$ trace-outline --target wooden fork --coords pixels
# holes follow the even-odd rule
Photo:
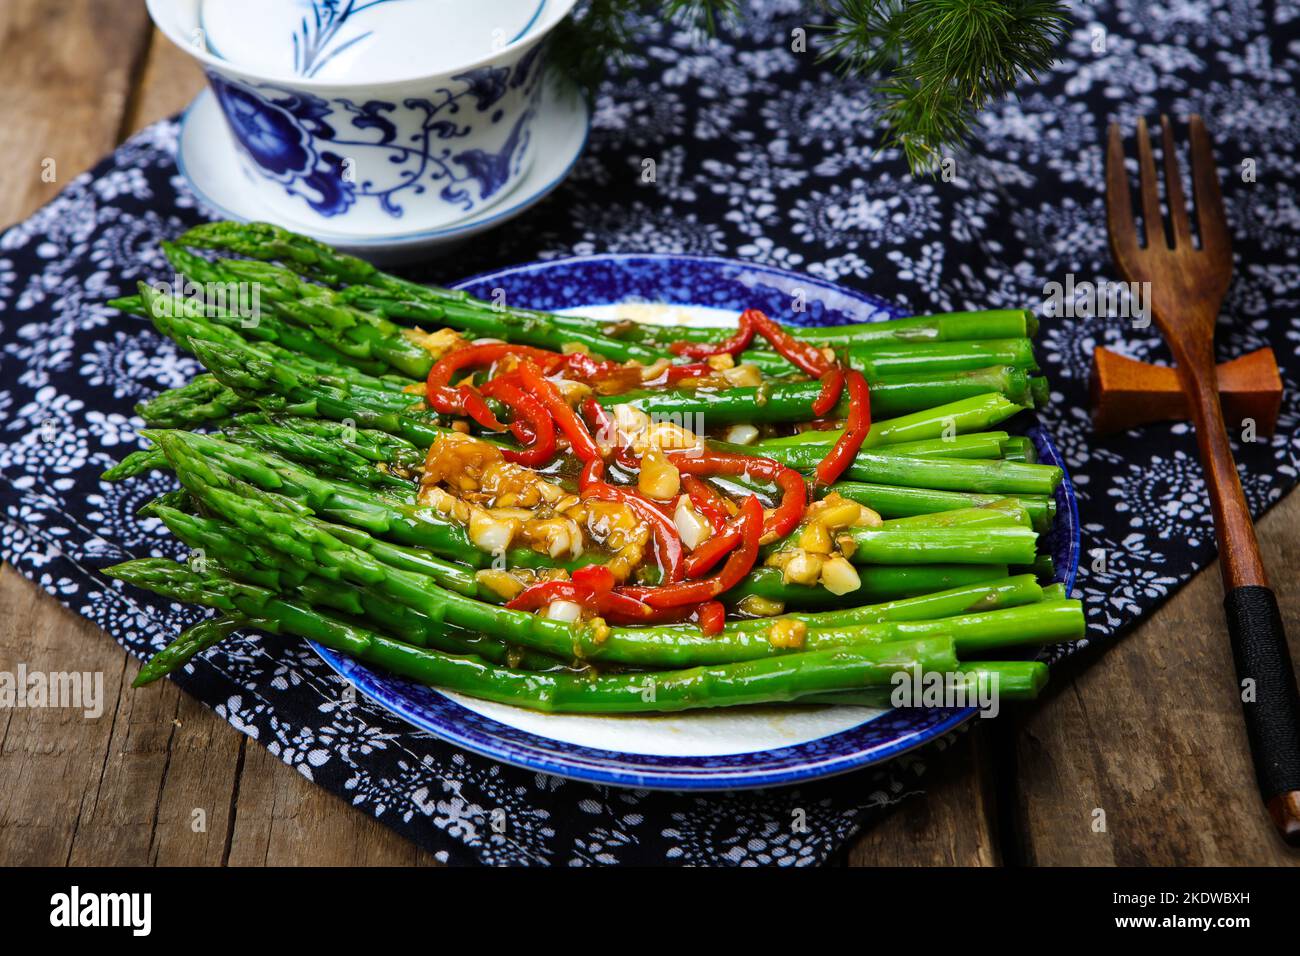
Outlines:
[[[1200,116],[1190,117],[1190,152],[1199,248],[1193,243],[1169,118],[1161,116],[1168,223],[1162,218],[1155,164],[1145,119],[1137,121],[1138,157],[1145,242],[1140,245],[1131,202],[1119,125],[1110,125],[1106,169],[1107,218],[1110,247],[1118,269],[1126,280],[1150,283],[1150,302],[1154,320],[1175,358],[1178,377],[1191,413],[1210,497],[1225,591],[1225,610],[1259,790],[1278,831],[1287,843],[1300,847],[1300,698],[1277,604],[1268,580],[1228,439],[1217,389],[1213,340],[1217,316],[1232,274],[1232,255],[1211,142]]]

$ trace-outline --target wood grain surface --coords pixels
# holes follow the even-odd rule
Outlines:
[[[1295,864],[1300,860],[1277,841],[1253,790],[1221,613],[1218,575],[1207,570],[1125,640],[1053,673],[1053,690],[1045,699],[952,740],[891,814],[859,836],[842,860],[850,865],[1181,864]],[[95,721],[63,709],[0,711],[0,864],[431,865],[432,857],[311,783],[166,680],[134,693],[128,686],[139,665],[103,633],[5,566],[0,572],[0,670],[24,661],[30,669],[103,671],[106,711]],[[201,76],[184,54],[150,31],[139,0],[5,0],[0,11],[0,129],[0,224],[19,220],[132,131],[183,108],[203,84]],[[1300,659],[1300,600],[1296,580],[1300,495],[1291,495],[1258,526],[1296,655]],[[41,160],[56,158],[58,181],[42,182]],[[1096,830],[1097,809],[1105,812],[1105,832]],[[58,31],[36,22],[55,15]]]

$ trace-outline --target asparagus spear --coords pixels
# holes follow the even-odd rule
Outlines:
[[[856,564],[946,564],[955,563],[988,564],[994,563],[1027,564],[1034,560],[1037,533],[1028,527],[987,525],[976,528],[962,527],[901,527],[885,528],[855,527],[845,529],[837,535],[838,542],[851,542],[854,551],[847,556]]]
[[[428,584],[412,589],[401,579],[411,577],[400,570],[365,575],[368,585],[402,597],[403,603],[445,607],[445,619],[461,625],[457,618],[494,622],[501,635],[554,654],[574,653],[579,659],[616,662],[644,667],[684,667],[742,662],[799,652],[769,642],[767,633],[729,629],[712,637],[657,628],[624,629],[560,624],[530,614],[489,606]],[[1077,601],[1056,601],[975,613],[931,621],[892,621],[856,626],[819,628],[807,631],[801,650],[824,651],[842,647],[857,651],[873,646],[950,635],[960,654],[980,654],[999,647],[1048,643],[1080,636],[1083,626],[1082,611]],[[182,564],[145,558],[109,568],[105,573],[179,600],[207,604],[223,610],[274,617],[272,592],[213,574],[200,574]],[[356,574],[355,555],[335,554],[346,559],[337,566],[345,575]],[[260,597],[251,605],[249,595]]]
[[[194,341],[193,350],[203,364],[224,384],[245,396],[256,407],[270,414],[280,413],[323,418],[386,432],[427,448],[445,429],[437,424],[437,417],[418,408],[414,402],[405,410],[395,408],[390,398],[381,398],[378,392],[359,389],[342,380],[329,380],[319,376],[302,375],[289,368],[277,366],[263,360],[253,351]]]
[[[181,444],[204,458],[209,469],[220,468],[260,488],[285,494],[324,517],[350,525],[480,567],[487,567],[493,556],[473,546],[463,526],[441,518],[404,500],[378,495],[358,487],[317,476],[283,458],[208,436],[181,432],[145,432],[171,458],[168,449]],[[915,523],[905,527],[849,528],[841,536],[852,545],[851,561],[862,564],[997,563],[1029,564],[1034,560],[1037,534],[1027,527],[992,528],[970,531],[954,527],[953,521],[928,527]],[[538,566],[555,563],[545,555],[527,549],[513,549],[508,556],[511,566]],[[599,559],[594,554],[576,560],[577,565]],[[993,511],[976,518],[997,518]]]
[[[1045,598],[1033,575],[1020,575],[877,604],[799,616],[808,628],[837,627],[890,620],[918,620],[1035,602]],[[276,553],[260,546],[240,529],[228,523],[159,506],[154,512],[183,543],[254,583],[276,589],[299,587],[314,577]],[[315,525],[368,552],[387,566],[428,576],[437,585],[496,604],[496,594],[483,588],[471,572],[423,552],[365,538],[364,534],[342,526],[314,521]],[[335,604],[326,599],[326,605],[359,616],[366,612],[365,591],[360,603]],[[770,620],[752,620],[728,625],[737,632],[770,628]],[[398,626],[384,625],[404,636],[415,625],[401,621]],[[1064,598],[1065,594],[1052,591],[1053,598]],[[694,630],[694,624],[675,628]],[[385,610],[393,606],[380,601]]]
[[[1004,496],[1025,494],[1048,495],[1053,493],[1062,476],[1061,469],[1055,466],[1004,461],[987,461],[976,459],[911,458],[874,452],[859,452],[845,475],[853,482],[867,482],[955,492],[983,492]],[[811,443],[764,449],[765,455],[801,472],[811,473],[825,455],[825,450]],[[712,446],[723,451],[742,454],[751,454],[745,447],[716,442]]]
[[[370,461],[392,468],[412,469],[423,463],[425,451],[405,439],[378,430],[358,428],[352,425],[321,419],[286,416],[247,415],[234,418],[231,424],[238,427],[254,424],[267,424],[287,429],[341,447]]]
[[[219,434],[226,440],[272,453],[294,462],[311,466],[320,474],[356,485],[409,493],[412,481],[395,474],[393,468],[405,475],[419,466],[425,457],[410,443],[381,432],[352,428],[335,422],[289,417],[271,417],[258,414],[244,414],[233,419]],[[132,453],[103,473],[103,480],[118,481],[151,471],[169,468],[162,450],[155,447]]]
[[[203,460],[207,474],[236,476],[260,489],[283,495],[305,513],[314,513],[324,518],[390,538],[395,543],[419,547],[477,569],[493,564],[496,556],[473,545],[464,527],[414,503],[409,492],[380,491],[321,477],[281,457],[212,436],[180,431],[141,433],[156,443],[174,468],[179,448],[185,448],[193,460]],[[601,561],[599,554],[590,554],[567,561],[558,561],[545,554],[526,548],[512,548],[503,555],[508,567],[576,567]]]
[[[869,344],[889,344],[1031,337],[1037,332],[1037,321],[1030,310],[986,310],[970,312],[958,312],[838,326],[819,324],[786,327],[786,331],[798,338],[836,348]],[[632,340],[667,342],[679,341],[710,342],[719,340],[729,334],[728,329],[679,326],[657,326],[628,324],[621,333]]]
[[[993,459],[1002,457],[1010,436],[1005,432],[994,431],[907,442],[876,446],[880,454],[919,458],[944,458]],[[814,448],[821,452],[823,457],[831,451],[834,441],[823,444],[807,442],[800,444],[800,448]],[[762,450],[753,453],[762,456]],[[1013,444],[1013,451],[1019,447]]]
[[[595,676],[524,672],[496,666],[477,656],[454,656],[408,644],[296,601],[246,588],[233,598],[222,593],[209,581],[192,581],[187,589],[174,586],[174,579],[194,574],[177,565],[165,568],[146,558],[109,568],[105,573],[142,586],[183,594],[189,602],[213,604],[221,602],[260,609],[262,630],[299,636],[404,677],[486,699],[549,712],[592,713],[672,712],[686,709],[790,701],[806,695],[886,685],[897,672],[953,670],[958,666],[951,639],[938,637],[853,648],[839,648],[715,666],[705,665],[674,671]]]
[[[1004,498],[980,506],[888,519],[881,526],[888,529],[908,528],[961,527],[971,527],[979,525],[1000,525],[1033,528],[1033,523],[1029,513],[1016,498]]]
[[[270,424],[249,423],[244,425],[223,429],[222,434],[227,440],[276,454],[290,461],[311,465],[321,474],[357,485],[409,496],[412,488],[412,479],[376,467],[374,462],[348,448],[329,440],[310,435],[294,429]]]
[[[894,418],[874,421],[862,447],[868,448],[914,441],[928,440],[979,432],[990,429],[1023,410],[1024,406],[1008,401],[1002,394],[994,392],[975,396]],[[843,432],[810,430],[784,437],[768,439],[750,446],[752,454],[766,454],[765,449],[802,444],[818,444],[836,441]]]
[[[490,661],[533,670],[543,670],[565,665],[566,661],[540,652],[514,647],[487,634],[472,634],[412,609],[383,599],[369,590],[341,581],[331,581],[310,573],[258,543],[231,524],[158,506],[154,512],[181,541],[214,566],[216,573],[294,596],[299,599],[370,621],[410,643],[433,647],[450,653],[479,655]],[[461,567],[394,546],[379,544],[372,552],[388,563],[429,576],[440,585],[471,596],[485,596],[473,575]],[[318,522],[319,526],[338,534],[347,530]]]
[[[348,357],[334,351],[327,344],[313,340],[313,348],[297,341],[304,336],[290,327],[277,326],[271,318],[262,315],[254,324],[233,312],[198,301],[163,294],[144,283],[139,283],[140,293],[134,300],[115,300],[111,304],[129,311],[139,310],[159,331],[191,352],[190,343],[194,339],[235,348],[244,347],[253,350],[262,358],[295,368],[309,374],[337,377],[378,390],[400,392],[412,382],[412,378],[391,373],[383,363],[376,361],[350,361]]]
[[[163,392],[154,398],[136,405],[135,411],[147,423],[156,427],[181,428],[193,427],[224,418],[251,408],[249,403],[209,374],[201,374],[186,385]]]
[[[858,482],[839,482],[831,486],[829,490],[873,509],[886,518],[897,518],[990,505],[1006,499],[996,494],[979,494]],[[1028,513],[1035,528],[1043,532],[1051,523],[1055,515],[1055,503],[1052,497],[1044,495],[1016,495],[1013,500]]]
[[[1010,436],[1002,441],[1002,455],[1006,460],[1023,462],[1032,464],[1038,462],[1037,450],[1031,439],[1025,436]]]
[[[1017,338],[952,341],[853,344],[839,350],[840,359],[851,367],[862,371],[871,379],[878,376],[914,372],[955,371],[1007,365],[1031,371],[1037,370],[1032,341],[1026,337]],[[739,362],[753,364],[767,375],[793,374],[796,370],[788,361],[776,352],[763,349],[748,349],[737,358]]]
[[[1046,683],[1049,669],[1042,662],[1032,661],[961,663],[956,675],[968,701],[975,701],[981,688],[995,687],[999,700],[1034,700]],[[799,699],[798,703],[881,708],[893,707],[893,687],[887,688],[870,688],[859,691],[812,695]]]
[[[725,424],[802,422],[810,419],[810,410],[822,387],[818,381],[791,382],[777,381],[753,387],[739,387],[722,390],[688,388],[645,390],[597,398],[605,408],[626,403],[650,415],[696,417],[711,427]],[[871,384],[871,404],[873,416],[894,416],[926,410],[962,399],[993,393],[1000,394],[1013,404],[1026,405],[1030,398],[1026,375],[1020,368],[1001,366],[950,373],[913,373],[897,376],[883,376]],[[847,397],[827,417],[844,419],[847,415]]]
[[[347,284],[364,287],[341,294],[331,301],[386,320],[396,318],[414,322],[438,323],[481,337],[501,338],[512,342],[557,350],[568,344],[579,344],[614,361],[636,360],[647,364],[667,355],[663,350],[605,336],[596,323],[561,322],[562,317],[474,300],[465,293],[427,287],[383,273],[362,260],[341,254],[320,243],[267,224],[212,223],[199,226],[180,237],[180,243],[198,248],[221,249],[263,261],[280,260],[299,272],[329,285]]]
[[[725,599],[734,605],[751,596],[779,602],[788,607],[841,607],[864,601],[883,601],[912,597],[959,586],[1006,578],[1009,568],[1004,564],[901,565],[870,565],[857,567],[860,583],[856,590],[838,596],[819,585],[786,584],[782,572],[775,568],[755,568],[735,587],[726,593]]]
[[[345,353],[311,332],[287,323],[259,302],[255,314],[250,307],[241,310],[238,303],[218,300],[215,295],[205,297],[206,286],[195,287],[199,290],[191,296],[178,291],[167,294],[140,281],[137,295],[113,299],[109,304],[118,309],[147,318],[164,334],[187,347],[184,337],[193,336],[219,341],[232,336],[274,354],[283,360],[305,364],[317,364],[343,374],[346,369],[378,376],[389,373],[389,366],[363,352]]]
[[[133,688],[143,687],[186,663],[196,655],[228,638],[236,629],[245,628],[265,629],[272,625],[268,619],[256,617],[249,618],[236,613],[232,615],[222,614],[202,621],[185,630],[172,642],[152,656],[143,666],[132,683]]]
[[[962,585],[935,592],[870,604],[814,612],[788,613],[774,617],[745,619],[728,623],[727,628],[734,633],[767,631],[776,620],[802,621],[808,629],[835,628],[892,621],[938,619],[1000,608],[1037,603],[1046,599],[1049,592],[1039,585],[1032,573]],[[694,625],[675,625],[676,630],[688,632]],[[1052,600],[1064,599],[1065,595],[1051,591]]]

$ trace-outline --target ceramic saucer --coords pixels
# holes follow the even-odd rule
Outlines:
[[[507,195],[489,208],[450,225],[431,230],[364,235],[324,231],[271,212],[258,204],[253,188],[237,157],[235,144],[211,90],[203,90],[182,117],[178,153],[178,167],[197,197],[218,216],[241,221],[268,221],[327,242],[339,249],[382,263],[410,261],[446,253],[469,238],[519,216],[553,191],[567,176],[584,149],[590,124],[590,109],[581,96],[560,90],[555,81],[548,79],[532,129],[535,158],[528,173]]]

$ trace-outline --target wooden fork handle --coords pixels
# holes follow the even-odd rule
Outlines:
[[[1240,686],[1247,733],[1261,795],[1279,833],[1289,845],[1300,847],[1300,699],[1276,598],[1268,587],[1245,585],[1227,592],[1224,603],[1237,675]]]
[[[1227,434],[1215,381],[1212,345],[1192,353],[1171,341],[1183,387],[1188,397],[1212,506],[1225,592],[1225,609],[1251,752],[1260,793],[1280,835],[1291,846],[1300,846],[1300,695],[1276,599],[1270,587]]]

